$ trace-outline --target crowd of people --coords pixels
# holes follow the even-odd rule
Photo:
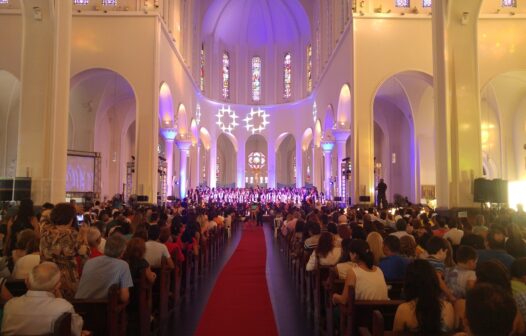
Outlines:
[[[157,276],[150,269],[159,266],[165,256],[169,267],[174,267],[174,258],[183,262],[186,252],[199,253],[200,243],[206,240],[210,231],[218,227],[229,230],[236,215],[250,217],[260,223],[264,214],[283,224],[275,230],[289,239],[294,253],[313,252],[305,268],[310,271],[321,265],[331,265],[347,286],[333,297],[334,303],[346,303],[348,286],[354,286],[357,300],[388,300],[387,282],[404,281],[406,303],[399,306],[393,329],[419,332],[430,335],[445,331],[460,331],[478,335],[506,335],[510,333],[482,333],[476,330],[492,331],[496,328],[508,328],[518,335],[525,332],[526,306],[526,220],[524,212],[503,211],[495,216],[478,215],[472,219],[441,215],[426,207],[396,208],[384,209],[353,207],[342,209],[339,204],[324,201],[315,189],[296,189],[199,189],[190,191],[187,199],[162,206],[149,205],[129,206],[120,202],[97,202],[80,206],[73,203],[45,204],[37,210],[30,200],[22,201],[18,207],[1,209],[2,258],[0,264],[0,299],[5,303],[1,329],[3,334],[10,335],[47,333],[53,320],[64,312],[73,312],[73,307],[67,300],[78,298],[98,299],[106,296],[111,285],[117,283],[120,288],[120,300],[128,304],[129,315],[137,314],[138,302],[133,290],[133,282],[143,270],[152,284]],[[25,296],[13,298],[5,286],[6,278],[26,279],[29,290]],[[74,313],[72,330],[76,336],[82,333],[82,319]],[[132,334],[138,329],[128,328]]]
[[[4,304],[1,335],[38,335],[53,332],[53,323],[63,312],[73,313],[72,324],[72,335],[82,335],[82,318],[74,312],[73,306],[67,301],[74,299],[102,299],[107,297],[110,286],[117,284],[120,289],[119,295],[121,303],[127,303],[128,333],[132,335],[138,332],[137,328],[130,327],[137,319],[139,309],[138,298],[134,290],[134,283],[144,271],[147,280],[153,283],[157,277],[151,268],[160,267],[164,256],[168,268],[174,268],[176,261],[184,262],[186,253],[199,254],[211,231],[222,227],[229,231],[237,210],[232,206],[223,206],[216,203],[204,206],[194,205],[185,201],[163,206],[145,205],[133,208],[122,204],[116,209],[113,201],[80,206],[73,203],[45,204],[36,211],[31,200],[23,200],[18,207],[2,209],[0,228],[3,240],[0,275],[2,276],[0,298]],[[13,297],[5,285],[7,278],[26,280],[28,292],[20,297]]]
[[[332,299],[335,304],[347,303],[349,286],[354,286],[356,300],[388,300],[388,283],[403,282],[405,303],[398,306],[394,320],[393,331],[398,332],[414,332],[424,335],[449,334],[454,333],[474,335],[522,335],[526,333],[526,217],[521,208],[519,212],[507,210],[486,217],[478,214],[468,220],[467,216],[441,215],[429,209],[415,206],[409,208],[388,209],[380,211],[374,208],[365,209],[356,207],[342,210],[334,207],[292,209],[283,213],[277,213],[278,231],[288,243],[292,256],[310,254],[305,271],[315,270],[318,266],[332,266],[336,275],[345,283],[343,292],[334,294]]]

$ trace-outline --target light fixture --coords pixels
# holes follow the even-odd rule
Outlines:
[[[223,132],[231,134],[234,129],[239,125],[236,121],[237,118],[239,118],[233,109],[229,105],[225,107],[223,104],[216,115],[217,119],[216,123]]]
[[[266,111],[258,107],[257,109],[252,108],[250,112],[249,112],[244,120],[247,131],[253,134],[259,133],[266,129],[266,127],[269,123],[268,119],[269,116]],[[255,123],[254,118],[257,117],[260,119],[259,123]]]
[[[196,106],[196,110],[195,117],[196,125],[200,125],[201,117],[201,108],[199,102]]]
[[[316,123],[317,119],[317,105],[315,101],[313,104],[312,110],[313,122]]]

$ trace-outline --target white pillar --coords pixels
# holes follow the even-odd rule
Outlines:
[[[217,170],[217,141],[211,141],[210,147],[209,166],[210,164],[209,175],[209,185],[211,188],[215,188],[217,184],[216,174]]]
[[[192,143],[191,140],[179,139],[176,143],[180,151],[180,164],[179,177],[180,195],[183,200],[186,196],[187,188],[187,164],[189,153],[190,148]]]
[[[331,154],[334,147],[334,142],[332,141],[324,141],[321,145],[323,150],[325,167],[324,168],[324,175],[325,195],[326,199],[330,199],[331,197],[331,187],[330,182],[331,174],[332,168],[331,170],[332,163]]]
[[[31,196],[36,205],[46,202],[56,203],[65,201],[67,166],[67,152],[71,51],[71,3],[67,1],[22,0],[21,4],[23,33],[22,42],[20,115],[18,135],[18,146],[16,176],[32,178]]]
[[[296,141],[296,187],[300,188],[303,187],[304,182],[303,179],[303,155],[302,144],[300,141]]]
[[[336,183],[338,196],[346,196],[342,194],[342,183],[341,185],[342,177],[341,164],[343,159],[346,157],[346,143],[348,138],[350,134],[350,129],[345,129],[338,128],[332,131],[336,141],[337,153],[337,166],[336,168],[338,173],[337,174],[338,178]]]
[[[276,156],[275,145],[273,141],[268,141],[267,153],[267,157],[268,179],[268,183],[267,187],[270,188],[275,188],[276,186]]]
[[[199,139],[198,139],[196,144],[195,145],[195,158],[196,156],[195,165],[194,176],[193,181],[195,185],[193,186],[194,188],[199,186],[200,185],[201,177],[201,172],[200,168],[201,162],[201,143]]]
[[[246,154],[245,144],[244,142],[239,145],[237,153],[236,162],[237,169],[236,170],[237,177],[236,178],[236,186],[239,188],[244,188],[245,186],[245,180]]]
[[[438,207],[447,208],[473,206],[473,180],[482,176],[481,122],[480,111],[480,85],[478,75],[477,32],[478,18],[482,0],[467,0],[463,1],[433,1],[433,28],[434,77],[436,137],[436,194]]]
[[[167,166],[167,196],[173,196],[173,183],[172,179],[173,175],[173,150],[174,140],[177,134],[175,128],[163,128],[160,130],[165,142],[165,151]]]

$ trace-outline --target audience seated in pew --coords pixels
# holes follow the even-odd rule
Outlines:
[[[438,276],[435,270],[429,262],[425,260],[416,260],[408,265],[404,288],[405,297],[407,302],[400,305],[396,312],[393,328],[394,332],[417,332],[423,335],[431,335],[443,332],[451,332],[454,328],[454,309],[451,303],[441,299],[441,290],[439,285]]]
[[[400,255],[400,240],[398,237],[391,235],[386,236],[383,242],[383,252],[385,257],[380,260],[379,266],[383,273],[386,281],[399,281],[405,278],[406,269],[411,259]]]
[[[526,257],[521,257],[523,258],[516,259],[512,265],[511,270],[511,277],[512,275],[511,285],[514,298],[517,304],[517,308],[518,308],[522,316],[524,321],[526,321]]]
[[[351,241],[350,250],[351,263],[345,263],[346,267],[342,267],[338,270],[339,276],[345,275],[345,285],[342,294],[335,293],[332,298],[334,303],[343,304],[347,303],[349,286],[353,286],[355,289],[356,300],[388,300],[388,290],[383,273],[380,268],[373,264],[374,257],[366,241],[356,239]]]
[[[450,288],[454,296],[460,299],[465,297],[466,291],[472,288],[476,281],[476,276],[475,271],[477,263],[477,254],[475,249],[469,246],[461,246],[457,249],[456,256],[457,263],[454,267],[446,269],[445,278],[447,287]]]
[[[52,333],[54,328],[55,321],[65,312],[72,313],[71,333],[76,336],[81,335],[83,322],[81,317],[75,313],[73,306],[67,301],[61,297],[60,287],[61,283],[60,279],[61,277],[60,271],[56,264],[49,262],[45,262],[35,267],[29,274],[27,280],[28,291],[24,296],[13,298],[5,304],[2,325],[2,335],[39,335]]]
[[[318,245],[311,255],[308,262],[306,266],[306,271],[311,271],[315,269],[319,266],[332,266],[337,264],[341,256],[341,247],[336,247],[334,237],[331,233],[327,232],[321,233]]]
[[[90,250],[89,258],[91,259],[100,256],[104,255],[99,249],[100,244],[101,246],[102,237],[101,233],[98,228],[94,227],[90,227],[87,234],[87,239]]]
[[[110,286],[117,284],[120,288],[120,298],[122,303],[127,303],[129,300],[129,288],[133,287],[133,283],[129,267],[127,263],[120,259],[123,255],[126,248],[126,240],[121,234],[115,233],[107,239],[104,256],[102,256],[88,260],[84,267],[83,272],[75,298],[78,299],[103,299],[107,297]]]
[[[157,224],[149,227],[148,232],[148,239],[146,242],[146,253],[144,258],[147,260],[151,267],[160,267],[162,258],[164,256],[167,260],[167,264],[169,268],[174,268],[174,264],[168,249],[166,245],[158,241],[159,237],[161,231]]]

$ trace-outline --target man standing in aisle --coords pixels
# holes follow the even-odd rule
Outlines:
[[[388,204],[387,200],[386,195],[387,186],[383,179],[380,179],[378,184],[376,188],[377,192],[377,204],[378,208],[382,208],[383,209],[387,208]]]

